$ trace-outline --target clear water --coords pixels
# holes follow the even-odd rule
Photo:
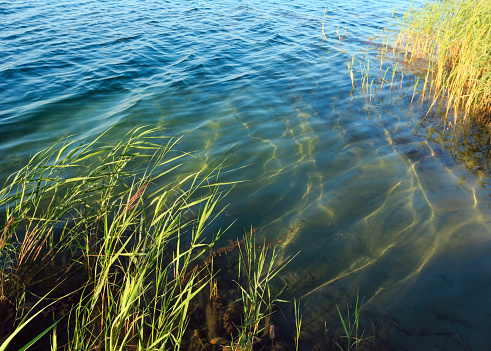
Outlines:
[[[469,172],[438,144],[426,139],[424,133],[413,134],[415,122],[423,114],[418,103],[410,107],[412,88],[409,79],[391,93],[388,85],[374,92],[371,100],[361,97],[360,76],[354,93],[347,66],[352,56],[376,58],[369,37],[381,35],[394,6],[404,9],[410,1],[273,1],[89,1],[56,1],[0,1],[0,179],[26,163],[27,157],[61,137],[75,133],[91,137],[122,121],[109,135],[115,139],[136,124],[167,125],[168,134],[189,132],[180,147],[196,153],[204,162],[229,150],[227,180],[249,180],[236,186],[227,199],[229,205],[220,225],[236,221],[228,235],[240,237],[246,227],[264,225],[258,235],[272,241],[280,238],[283,257],[301,252],[283,273],[282,280],[288,284],[287,295],[300,298],[304,320],[304,347],[310,348],[323,333],[325,320],[334,332],[340,326],[335,306],[355,301],[357,292],[366,301],[364,324],[369,336],[373,329],[379,336],[374,345],[397,350],[481,350],[490,348],[491,288],[491,218],[489,192],[480,177]],[[326,12],[324,38],[321,30],[324,8]]]

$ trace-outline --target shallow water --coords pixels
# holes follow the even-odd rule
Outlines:
[[[347,67],[352,57],[376,59],[369,37],[381,35],[395,4],[402,9],[410,2],[381,1],[323,2],[314,0],[290,4],[278,1],[214,2],[128,1],[117,3],[106,1],[67,2],[1,1],[0,64],[0,179],[23,165],[32,154],[61,137],[76,133],[90,138],[120,122],[110,135],[114,140],[136,124],[167,125],[169,135],[189,132],[179,147],[196,153],[202,161],[185,167],[194,168],[226,152],[228,169],[223,180],[242,180],[225,200],[230,204],[219,224],[224,226],[236,220],[228,235],[234,238],[251,226],[262,226],[258,235],[272,241],[280,238],[283,257],[301,252],[283,273],[282,281],[288,284],[287,295],[300,298],[304,320],[303,346],[309,350],[323,331],[325,321],[335,329],[340,326],[335,306],[355,301],[357,293],[365,300],[365,327],[389,337],[379,341],[380,349],[435,350],[486,349],[491,342],[487,327],[491,313],[488,292],[491,282],[491,233],[488,224],[491,220],[489,192],[480,176],[467,171],[442,146],[413,131],[418,118],[423,114],[419,103],[410,106],[412,87],[410,79],[391,91],[387,82],[382,89],[374,89],[371,100],[361,96],[360,75],[354,92]],[[321,31],[324,8],[326,12],[324,38]]]

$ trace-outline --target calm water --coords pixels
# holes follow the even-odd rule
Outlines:
[[[420,133],[412,134],[415,122],[422,113],[418,103],[410,107],[412,88],[408,79],[390,95],[389,84],[374,92],[371,101],[360,96],[360,84],[353,94],[347,65],[353,56],[375,60],[375,52],[368,40],[381,34],[395,5],[403,9],[410,1],[296,1],[293,5],[283,1],[132,1],[18,1],[0,1],[0,179],[25,164],[27,157],[60,137],[75,133],[91,137],[123,120],[111,135],[114,139],[137,124],[167,125],[169,134],[191,131],[179,147],[197,153],[202,163],[229,150],[227,180],[249,180],[233,189],[222,224],[237,220],[229,235],[239,237],[246,228],[266,223],[258,235],[269,240],[281,239],[283,256],[301,252],[281,277],[288,285],[287,295],[300,298],[304,320],[304,347],[309,350],[323,332],[325,320],[334,332],[339,325],[335,306],[355,301],[357,292],[365,299],[364,327],[386,337],[375,340],[383,350],[389,344],[395,350],[481,350],[490,348],[491,290],[491,217],[489,192],[479,178],[454,161],[450,154]],[[326,6],[325,32],[329,39],[322,38],[321,25]]]

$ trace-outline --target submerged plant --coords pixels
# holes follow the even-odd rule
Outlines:
[[[301,328],[302,320],[302,314],[301,316],[299,309],[300,305],[298,302],[298,305],[296,299],[294,299],[294,303],[295,323],[296,328],[295,343],[295,347],[296,351],[298,351],[298,345],[300,337]]]

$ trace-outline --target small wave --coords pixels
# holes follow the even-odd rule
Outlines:
[[[227,82],[228,81],[235,81],[248,76],[250,75],[247,73],[238,73],[240,74],[235,74],[225,77],[219,81]]]

